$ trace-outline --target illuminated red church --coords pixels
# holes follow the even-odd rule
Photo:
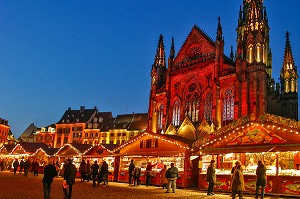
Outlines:
[[[198,139],[196,133],[206,128],[211,131],[215,128],[220,128],[244,116],[252,114],[259,115],[267,113],[298,120],[298,99],[297,68],[294,63],[288,32],[286,34],[286,43],[279,83],[275,83],[272,77],[272,55],[270,47],[269,27],[267,13],[262,0],[244,0],[238,18],[236,53],[231,50],[230,58],[224,54],[224,41],[220,17],[218,23],[215,40],[211,39],[200,27],[194,26],[176,55],[173,38],[169,56],[166,60],[163,36],[160,35],[154,63],[151,72],[151,87],[149,103],[149,131],[159,133],[167,133],[174,132],[187,138]]]

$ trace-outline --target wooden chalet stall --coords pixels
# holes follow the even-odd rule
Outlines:
[[[129,180],[128,169],[131,159],[133,160],[135,165],[141,167],[142,173],[141,178],[141,183],[145,184],[146,177],[145,172],[148,161],[156,165],[152,170],[151,185],[161,185],[161,177],[160,172],[165,164],[169,168],[171,163],[174,162],[176,167],[179,169],[179,176],[177,180],[177,187],[187,187],[191,186],[191,177],[190,154],[191,153],[190,146],[193,142],[190,140],[179,136],[173,135],[169,135],[157,134],[148,132],[144,132],[121,145],[114,150],[117,157],[118,155],[120,159],[116,159],[117,164],[119,161],[119,165],[118,182],[128,182]]]
[[[262,160],[267,169],[267,180],[266,193],[272,194],[295,195],[299,196],[300,190],[300,123],[296,121],[269,114],[264,114],[257,118],[253,115],[242,118],[218,130],[213,138],[209,141],[199,146],[199,153],[202,157],[202,162],[198,165],[203,165],[202,171],[199,175],[199,183],[198,185],[200,189],[207,189],[206,172],[208,166],[211,159],[215,159],[217,164],[216,169],[217,177],[216,190],[223,191],[230,191],[231,177],[231,168],[238,159],[242,164],[243,171],[245,182],[245,191],[254,193],[256,184],[256,170],[258,160]]]
[[[80,164],[82,160],[82,155],[93,147],[92,145],[86,144],[82,144],[69,143],[65,144],[61,147],[59,149],[55,154],[55,155],[59,160],[60,166],[61,164],[61,170],[63,167],[64,161],[68,158],[72,159],[75,166],[77,170],[78,171]],[[78,172],[77,171],[76,177],[80,177],[80,173]]]
[[[5,159],[5,161],[7,161],[6,163],[8,164],[6,169],[9,170],[11,169],[13,161],[15,160],[11,157],[9,155],[13,149],[14,149],[15,145],[7,144],[5,144],[1,146],[0,149],[0,158]]]
[[[32,153],[32,156],[37,158],[38,159],[46,160],[52,163],[52,162],[56,162],[57,158],[55,156],[55,152],[56,154],[59,149],[60,148],[46,148],[48,149],[43,148],[39,148],[33,155]]]
[[[109,173],[108,177],[109,181],[117,181],[117,174],[118,169],[115,168],[116,164],[115,163],[115,158],[113,155],[113,149],[117,147],[119,145],[113,144],[100,144],[96,145],[87,150],[82,156],[82,158],[83,158],[90,161],[91,164],[94,164],[93,163],[96,159],[98,163],[101,163],[104,159],[108,165]],[[116,174],[115,172],[116,170]]]

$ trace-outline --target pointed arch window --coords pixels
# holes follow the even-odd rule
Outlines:
[[[256,60],[257,62],[261,62],[261,49],[262,51],[261,46],[259,43],[256,45]]]
[[[179,101],[175,101],[173,108],[172,123],[174,126],[179,126],[180,122],[180,103]]]
[[[248,58],[248,62],[251,63],[253,62],[253,45],[251,44],[250,46],[249,44],[247,58]]]
[[[230,89],[229,89],[225,91],[225,94],[223,98],[223,122],[227,123],[229,123],[225,121],[232,121],[234,118],[234,95],[232,90]]]
[[[211,92],[207,94],[204,102],[204,116],[207,121],[212,122],[212,94]]]
[[[199,103],[200,95],[197,89],[197,87],[195,83],[193,83],[189,85],[186,97],[185,98],[186,102],[185,107],[185,116],[188,116],[191,120],[193,122],[198,122],[199,120]]]
[[[164,109],[164,105],[162,105],[164,104],[160,105],[158,112],[158,124],[157,122],[158,126],[158,129],[162,130],[163,124],[163,117]]]

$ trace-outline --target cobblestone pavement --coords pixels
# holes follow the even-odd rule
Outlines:
[[[143,185],[136,187],[123,183],[110,182],[108,187],[97,186],[93,187],[91,182],[80,183],[80,179],[76,179],[76,183],[73,187],[73,199],[90,199],[103,198],[107,199],[111,198],[116,199],[130,198],[141,199],[169,198],[210,199],[229,199],[229,193],[218,193],[213,196],[207,196],[205,192],[200,191],[196,189],[177,189],[175,193],[167,193],[160,187],[151,186],[147,187]],[[33,173],[29,173],[28,177],[25,177],[21,174],[12,175],[14,174],[11,172],[0,172],[0,199],[42,199],[43,195],[42,180],[43,174],[41,174],[37,177],[33,177]],[[63,194],[61,186],[62,182],[62,177],[56,177],[52,185],[51,196],[52,199],[63,199]],[[253,195],[245,195],[243,199],[253,199]],[[278,199],[284,197],[274,197],[266,196],[265,199]]]

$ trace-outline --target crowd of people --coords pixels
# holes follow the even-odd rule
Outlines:
[[[238,195],[239,199],[243,199],[244,183],[245,185],[241,162],[237,161],[236,161],[234,166],[231,171],[232,176],[231,183],[231,191],[232,189],[231,197],[234,199],[236,198],[236,195]],[[258,199],[259,195],[261,199],[265,198],[264,197],[265,191],[265,187],[267,183],[266,172],[266,168],[262,161],[260,159],[257,164],[256,175],[256,187],[255,198]],[[211,162],[209,166],[208,167],[207,172],[206,179],[209,185],[208,186],[208,190],[207,195],[210,196],[214,195],[214,185],[216,181],[215,162],[215,160],[211,160]],[[260,192],[259,194],[260,190],[261,188],[261,194]]]

